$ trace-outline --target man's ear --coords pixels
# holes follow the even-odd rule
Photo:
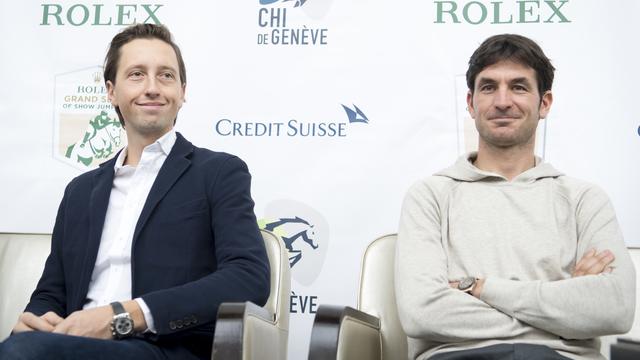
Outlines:
[[[467,94],[466,103],[467,101],[467,111],[468,111],[471,118],[475,119],[475,111],[473,105],[473,94],[471,90],[469,90]]]
[[[553,96],[551,90],[547,90],[542,96],[539,109],[539,115],[541,119],[545,119],[548,114],[550,110],[551,106],[553,102]]]
[[[112,81],[108,80],[107,79],[106,85],[108,98],[110,102],[113,106],[117,106],[118,105],[114,103],[115,99],[115,87]]]

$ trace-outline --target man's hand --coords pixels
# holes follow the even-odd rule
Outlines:
[[[112,307],[109,305],[78,311],[73,313],[57,325],[53,331],[55,333],[103,339],[112,339],[112,335],[110,326],[114,315]],[[126,311],[129,312],[134,322],[134,328],[138,333],[148,329],[141,309],[135,300],[130,300],[122,303]]]
[[[111,306],[107,305],[90,309],[82,310],[74,312],[56,326],[52,331],[56,333],[102,339],[111,339],[112,337],[110,326],[111,321],[114,315]]]
[[[577,262],[575,270],[573,272],[572,277],[576,277],[588,275],[596,275],[605,272],[609,273],[614,269],[609,266],[615,259],[615,256],[609,250],[605,250],[599,253],[594,249],[591,249]]]
[[[28,331],[37,331],[52,332],[57,325],[61,323],[64,319],[58,316],[55,312],[50,311],[39,317],[30,312],[25,312],[21,314],[18,320],[18,322],[14,327],[12,332],[17,333]]]

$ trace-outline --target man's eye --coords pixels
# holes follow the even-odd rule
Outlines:
[[[134,71],[129,74],[129,77],[137,78],[142,76],[143,75],[142,72],[138,71]]]
[[[480,88],[480,90],[484,92],[491,91],[495,88],[494,87],[493,85],[486,84],[488,85],[482,85]]]
[[[173,73],[167,72],[168,73],[163,73],[162,76],[163,78],[168,79],[174,79],[175,77]]]
[[[527,92],[528,90],[528,88],[524,85],[519,85],[517,84],[513,86],[513,90],[517,92]]]

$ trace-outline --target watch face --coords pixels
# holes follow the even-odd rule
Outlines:
[[[114,329],[115,327],[115,332],[120,336],[126,336],[132,333],[133,331],[133,321],[129,318],[124,317],[120,317],[115,320]]]
[[[475,278],[473,277],[468,277],[461,280],[458,285],[458,289],[463,291],[468,289],[474,285],[475,283]]]

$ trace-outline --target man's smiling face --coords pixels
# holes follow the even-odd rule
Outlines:
[[[185,88],[180,79],[178,62],[175,51],[170,45],[161,40],[155,39],[134,39],[121,47],[117,70],[115,83],[107,82],[108,95],[112,105],[118,106],[125,122],[125,127],[128,136],[160,137],[172,128],[178,112],[184,101]]]
[[[473,92],[469,92],[467,96],[467,102],[470,115],[475,121],[476,127],[479,133],[481,146],[485,145],[493,147],[506,148],[531,144],[535,141],[535,132],[540,118],[546,117],[552,102],[552,96],[550,91],[545,92],[541,97],[538,90],[538,86],[534,69],[512,61],[500,61],[483,69],[476,77]]]

